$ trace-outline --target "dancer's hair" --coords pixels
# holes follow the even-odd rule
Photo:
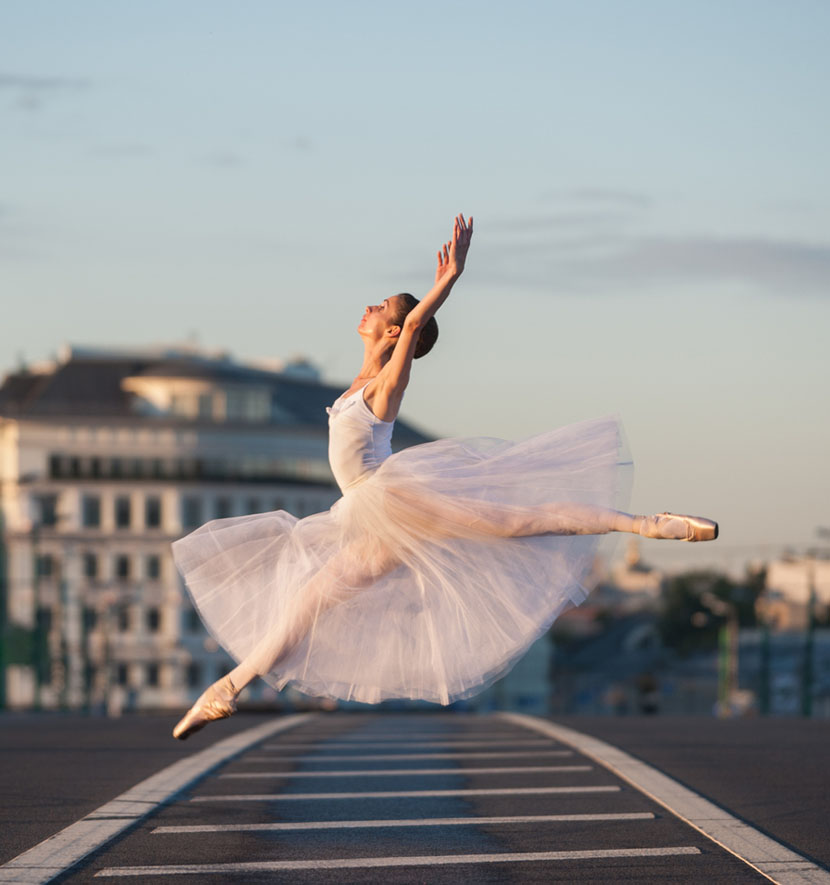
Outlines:
[[[431,350],[438,338],[438,323],[433,315],[420,332],[413,358],[417,359],[425,355]],[[400,293],[397,297],[401,306],[394,321],[398,325],[402,326],[405,318],[412,309],[419,303],[419,299],[408,293]]]

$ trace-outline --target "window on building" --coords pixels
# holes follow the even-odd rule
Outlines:
[[[146,610],[146,618],[147,630],[152,633],[159,632],[161,620],[160,610],[156,607],[151,607]]]
[[[98,556],[94,553],[89,552],[85,552],[82,557],[82,564],[84,577],[88,579],[93,580],[98,578],[99,570]]]
[[[202,625],[201,620],[196,610],[192,609],[187,611],[186,620],[186,626],[189,633],[198,633],[202,631]]]
[[[255,497],[251,497],[246,499],[245,504],[245,513],[248,514],[259,513],[261,505],[260,499]]]
[[[161,526],[161,499],[157,496],[148,496],[145,500],[145,526],[148,528],[157,528]]]
[[[216,499],[215,506],[215,514],[217,519],[226,518],[232,516],[232,502],[230,498],[225,496],[223,496]]]
[[[41,636],[45,636],[51,631],[52,625],[52,609],[46,606],[42,606],[37,609],[36,616],[36,630]]]
[[[286,505],[285,500],[281,497],[276,497],[273,502],[273,510],[286,510]]]
[[[121,529],[128,529],[131,524],[131,500],[129,496],[123,495],[115,497],[115,520],[116,528]]]
[[[37,495],[34,500],[34,507],[36,519],[40,526],[55,526],[58,521],[57,507],[58,497],[56,494]]]
[[[200,394],[198,397],[198,417],[201,419],[211,420],[213,416],[213,395],[208,393],[209,394]]]
[[[94,478],[100,478],[102,475],[102,462],[100,457],[91,457],[89,464],[90,475]]]
[[[100,497],[96,495],[84,495],[82,499],[82,525],[86,528],[96,528],[100,527],[101,515],[101,510]]]
[[[125,554],[118,554],[115,558],[115,575],[118,580],[127,580],[130,576],[130,557]]]
[[[201,685],[202,679],[202,666],[197,662],[192,662],[188,664],[186,672],[186,679],[188,687],[193,688],[197,688]]]
[[[35,570],[37,578],[51,578],[55,576],[56,572],[56,563],[52,554],[37,554],[35,558]]]
[[[120,606],[117,612],[117,620],[118,630],[121,632],[127,632],[130,627],[130,614],[128,606]]]
[[[117,665],[116,672],[116,680],[119,686],[127,686],[129,673],[127,664],[121,663]]]
[[[155,581],[160,579],[161,573],[161,559],[159,555],[155,554],[148,554],[145,559],[145,575],[148,580]]]
[[[182,500],[182,523],[185,528],[195,528],[201,525],[203,521],[202,502],[201,498],[194,496],[185,496]]]
[[[122,478],[124,474],[124,468],[122,458],[115,457],[110,460],[110,473],[113,478]]]
[[[151,663],[147,665],[146,672],[146,684],[149,686],[158,686],[159,682],[159,665],[155,663]]]
[[[83,608],[83,630],[90,631],[96,628],[97,622],[97,611],[93,608],[88,606]]]

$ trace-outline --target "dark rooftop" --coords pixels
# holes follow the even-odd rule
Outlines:
[[[146,423],[155,421],[192,424],[196,423],[180,416],[168,415],[154,417],[141,414],[134,408],[136,395],[123,387],[123,381],[130,377],[185,377],[221,383],[247,383],[270,387],[273,402],[281,417],[280,426],[296,424],[298,428],[324,430],[327,425],[326,409],[348,386],[325,384],[306,375],[275,371],[233,362],[226,358],[209,358],[196,354],[147,354],[103,352],[99,355],[89,351],[70,351],[66,359],[45,371],[20,370],[7,375],[0,386],[0,418],[25,419],[121,419]],[[431,439],[404,421],[397,421],[394,439],[398,445],[410,445]]]

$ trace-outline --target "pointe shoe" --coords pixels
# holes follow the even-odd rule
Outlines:
[[[204,727],[208,722],[229,717],[237,711],[236,698],[237,693],[229,677],[226,676],[208,688],[175,727],[173,731],[173,737],[182,740]]]
[[[669,539],[693,542],[713,540],[717,538],[719,532],[717,523],[705,518],[669,513],[667,512],[644,517],[639,532],[642,537],[658,539]]]

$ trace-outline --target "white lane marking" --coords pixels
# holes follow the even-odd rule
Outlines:
[[[365,829],[399,827],[461,826],[524,824],[568,822],[584,822],[653,820],[655,816],[652,812],[635,812],[631,813],[600,813],[533,815],[490,817],[411,819],[354,820],[272,823],[163,826],[153,829],[152,834],[186,834],[224,832],[274,832],[316,830]]]
[[[609,744],[591,736],[555,723],[522,714],[499,713],[500,718],[550,736],[574,747],[581,753],[596,761],[719,845],[776,883],[791,885],[808,882],[814,885],[830,883],[830,873],[699,795],[656,769]]]
[[[472,731],[468,733],[456,732],[410,732],[404,731],[396,732],[376,730],[366,734],[340,733],[334,732],[326,737],[345,742],[363,743],[367,741],[403,741],[422,740],[445,741],[450,742],[460,740],[505,740],[511,742],[515,740],[527,740],[527,736],[519,730],[509,731]]]
[[[300,778],[375,777],[406,776],[436,776],[447,775],[456,776],[478,774],[553,773],[584,772],[594,770],[592,765],[572,765],[568,766],[525,766],[490,768],[451,768],[421,769],[416,768],[396,769],[375,769],[321,771],[259,772],[236,772],[219,775],[220,779]]]
[[[448,749],[452,747],[472,747],[505,746],[530,747],[534,746],[550,748],[554,742],[550,740],[541,740],[529,739],[501,741],[474,740],[453,742],[445,741],[432,742],[414,741],[365,741],[358,744],[354,742],[321,741],[316,737],[305,743],[284,743],[264,745],[263,749],[270,750],[280,750],[287,749],[308,751],[309,743],[313,742],[316,750],[339,749],[381,747],[395,747],[420,748],[433,747],[443,749]]]
[[[560,787],[509,788],[406,791],[381,791],[283,794],[240,794],[199,796],[191,798],[191,802],[208,802],[326,800],[350,799],[385,798],[399,799],[404,798],[432,798],[439,797],[507,795],[580,794],[618,792],[621,788],[617,786],[572,786]]]
[[[95,877],[127,877],[172,875],[245,874],[265,872],[311,870],[329,870],[395,867],[527,862],[662,857],[700,854],[699,849],[693,846],[617,849],[458,855],[389,857],[342,858],[333,859],[253,862],[218,864],[128,867],[113,867],[102,869]]]
[[[119,796],[0,867],[0,882],[21,885],[42,885],[74,865],[119,834],[156,810],[159,806],[221,764],[259,742],[277,733],[309,721],[313,714],[299,714],[279,719],[243,731],[170,765],[131,788]]]
[[[269,763],[277,761],[288,761],[322,763],[350,761],[377,761],[451,759],[523,758],[528,757],[534,758],[549,757],[570,757],[574,755],[573,750],[538,750],[534,751],[498,752],[464,752],[392,754],[371,754],[313,755],[286,756],[273,754],[260,756],[248,755],[238,761],[242,763]]]

